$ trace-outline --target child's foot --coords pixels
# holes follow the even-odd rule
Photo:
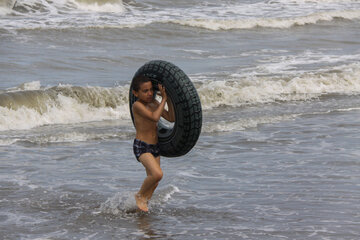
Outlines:
[[[142,198],[139,194],[135,194],[135,196],[136,204],[141,211],[148,212],[147,200],[143,197]]]

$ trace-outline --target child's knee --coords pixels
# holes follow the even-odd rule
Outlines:
[[[163,173],[161,169],[160,169],[155,172],[153,174],[154,179],[158,182],[162,179],[163,175]]]

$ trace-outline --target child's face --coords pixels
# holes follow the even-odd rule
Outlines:
[[[140,87],[139,91],[133,91],[133,94],[142,101],[145,102],[149,103],[153,101],[153,97],[154,91],[153,92],[152,82],[150,81],[143,83],[140,86]]]

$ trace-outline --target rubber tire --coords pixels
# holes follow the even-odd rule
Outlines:
[[[171,128],[167,127],[159,122],[158,127],[158,139],[160,146],[160,152],[161,156],[170,157],[177,157],[182,156],[189,152],[195,145],[201,133],[202,121],[202,111],[200,99],[194,86],[188,76],[179,68],[172,63],[160,60],[155,60],[147,63],[140,67],[134,76],[134,78],[140,75],[144,75],[150,78],[153,84],[154,92],[158,91],[158,82],[164,85],[168,96],[171,100],[173,104],[175,113],[175,125]],[[129,103],[130,111],[133,123],[134,123],[134,119],[132,111],[132,105],[137,99],[132,92],[132,88],[129,89]]]

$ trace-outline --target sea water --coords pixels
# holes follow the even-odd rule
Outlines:
[[[237,1],[83,0],[0,0],[0,239],[260,239],[360,239],[360,62],[360,2],[353,0],[241,0]],[[169,60],[186,72],[198,91],[203,110],[203,129],[196,146],[185,157],[160,159],[164,177],[149,204],[150,213],[137,213],[133,195],[139,188],[145,176],[144,168],[133,156],[132,143],[135,133],[129,112],[128,95],[130,80],[139,67],[153,59]]]

